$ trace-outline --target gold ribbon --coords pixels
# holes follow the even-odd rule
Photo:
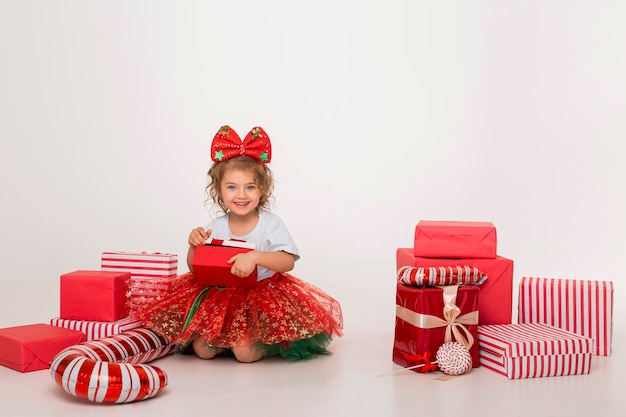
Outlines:
[[[478,311],[473,311],[460,316],[461,310],[455,303],[458,290],[458,285],[437,287],[443,289],[444,306],[443,311],[443,319],[439,317],[432,315],[417,313],[403,306],[396,305],[396,316],[401,319],[416,327],[427,329],[442,327],[446,326],[445,339],[446,344],[454,339],[468,349],[474,344],[474,338],[465,325],[478,325]]]

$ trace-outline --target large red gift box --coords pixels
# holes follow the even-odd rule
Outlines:
[[[51,361],[60,351],[68,347],[85,341],[85,336],[82,332],[58,327],[46,324],[32,324],[0,329],[0,365],[22,372],[27,372],[48,369]]]
[[[248,247],[240,247],[226,246],[218,244],[206,244],[208,245],[196,246],[195,253],[192,263],[195,277],[198,283],[207,286],[215,286],[251,288],[257,286],[257,272],[256,267],[248,277],[239,277],[231,273],[232,264],[228,264],[227,261],[237,254],[253,250]]]
[[[130,274],[126,272],[112,272],[85,270],[77,270],[60,276],[60,318],[78,320],[107,321],[115,321],[128,316],[128,309],[126,303],[126,296]]]
[[[479,324],[512,324],[513,270],[514,262],[510,259],[498,255],[495,259],[468,258],[464,259],[452,259],[415,257],[412,248],[398,248],[396,252],[396,264],[398,270],[403,266],[428,267],[451,266],[468,266],[477,268],[488,277],[480,286],[479,311]]]
[[[613,321],[613,283],[609,281],[579,280],[546,278],[522,277],[519,287],[518,318],[518,323],[542,323],[568,330],[593,339],[595,344],[594,353],[601,356],[609,356],[612,351]]]
[[[50,320],[51,325],[79,331],[83,332],[86,336],[87,341],[108,337],[136,328],[141,327],[142,323],[136,317],[126,317],[112,322],[94,321],[78,320],[64,319],[57,317]]]
[[[430,357],[430,361],[434,361],[437,351],[441,345],[448,341],[456,341],[468,347],[472,358],[472,367],[480,366],[479,354],[477,340],[479,290],[477,286],[471,285],[431,287],[416,287],[398,283],[396,293],[396,312],[394,341],[392,358],[393,362],[405,367],[410,367],[420,364],[420,359],[415,356]]]
[[[126,272],[130,273],[130,291],[129,295],[133,305],[141,305],[151,301],[166,291],[170,284],[177,277],[178,263],[178,258],[176,254],[153,252],[154,253],[142,252],[106,251],[101,253],[101,270],[112,272]]]
[[[486,368],[510,379],[515,379],[569,375],[588,374],[591,366],[593,343],[592,339],[552,326],[541,324],[528,324],[486,325],[478,327],[478,340],[481,365]]]
[[[490,222],[448,221],[420,220],[415,229],[413,253],[415,257],[444,258],[497,258],[497,235],[495,226]]]

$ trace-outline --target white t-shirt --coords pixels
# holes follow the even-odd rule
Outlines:
[[[228,223],[228,215],[221,216],[209,222],[205,229],[211,230],[210,238],[223,240],[234,239],[241,240],[255,244],[257,251],[283,251],[292,254],[297,262],[300,257],[297,247],[289,232],[281,218],[276,214],[264,209],[259,208],[259,221],[253,230],[249,233],[243,236],[234,235],[230,230]],[[258,281],[272,276],[275,272],[259,266],[257,269]]]

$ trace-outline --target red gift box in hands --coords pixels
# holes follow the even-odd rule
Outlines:
[[[232,264],[226,262],[237,254],[251,251],[254,249],[254,245],[243,242],[229,240],[229,241],[212,240],[209,244],[196,247],[195,253],[192,263],[194,274],[198,283],[207,286],[252,288],[257,285],[257,268],[247,277],[239,277],[231,273]]]

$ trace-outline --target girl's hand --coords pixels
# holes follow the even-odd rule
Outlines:
[[[248,251],[250,252],[240,253],[235,255],[226,262],[232,264],[231,271],[232,274],[239,277],[247,277],[253,272],[256,267],[256,251]]]
[[[198,227],[193,229],[190,233],[188,238],[188,242],[191,247],[195,247],[200,245],[204,245],[211,234],[211,230],[206,230],[202,227]]]

